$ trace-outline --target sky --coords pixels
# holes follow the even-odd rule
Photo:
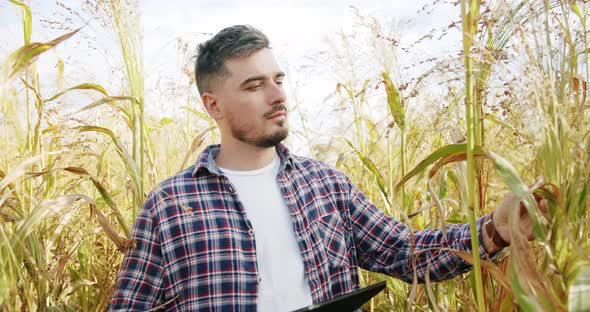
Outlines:
[[[459,8],[446,1],[405,1],[350,0],[336,1],[282,0],[247,1],[171,0],[165,1],[145,0],[140,2],[144,49],[146,106],[164,115],[172,115],[180,103],[168,103],[170,91],[181,99],[183,90],[171,90],[186,78],[181,69],[191,67],[191,58],[197,44],[225,27],[238,24],[249,24],[262,30],[269,38],[277,59],[287,74],[286,87],[291,100],[304,103],[303,112],[312,116],[330,113],[320,108],[343,77],[325,62],[342,56],[338,42],[339,34],[352,34],[360,32],[360,20],[356,13],[368,19],[374,19],[404,47],[411,47],[411,52],[402,54],[393,66],[399,67],[460,49],[457,31],[454,37],[449,35],[443,40],[430,40],[417,45],[411,44],[434,29],[442,28],[459,18]],[[65,64],[65,85],[83,82],[96,82],[115,93],[121,82],[115,77],[120,77],[121,64],[116,38],[81,8],[82,1],[64,0],[28,0],[33,14],[33,41],[45,41],[84,25],[80,33],[39,59],[38,70],[47,93],[55,92],[56,58],[64,59]],[[7,1],[0,1],[0,58],[3,59],[22,44],[21,10]],[[366,68],[359,76],[371,78],[383,70],[370,47],[359,40],[351,43],[353,56]],[[188,46],[187,52],[180,52],[179,41]],[[319,130],[324,120],[320,118],[315,121]]]

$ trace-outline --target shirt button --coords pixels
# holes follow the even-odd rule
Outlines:
[[[252,236],[254,235],[254,230],[249,230],[248,233],[251,237]]]
[[[230,185],[228,188],[228,189],[230,193],[234,193],[235,191],[233,187],[233,186]]]

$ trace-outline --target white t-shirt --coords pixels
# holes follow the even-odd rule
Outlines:
[[[280,160],[278,154],[271,163],[263,168],[251,171],[237,171],[220,168],[234,186],[248,218],[253,227],[255,237],[258,271],[260,279],[257,306],[259,311],[292,311],[312,304],[311,292],[304,275],[303,261],[295,235],[289,211],[282,195],[276,178],[280,168]]]

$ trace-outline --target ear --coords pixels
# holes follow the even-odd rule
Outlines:
[[[204,106],[208,113],[213,119],[218,120],[223,118],[223,114],[219,105],[218,98],[215,94],[209,92],[205,92],[202,96],[202,102]]]

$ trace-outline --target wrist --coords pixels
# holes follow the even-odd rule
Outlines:
[[[502,249],[509,246],[509,242],[505,241],[498,232],[493,219],[493,213],[488,216],[484,222],[483,227],[485,237],[486,235],[488,246],[488,252],[491,253]]]

